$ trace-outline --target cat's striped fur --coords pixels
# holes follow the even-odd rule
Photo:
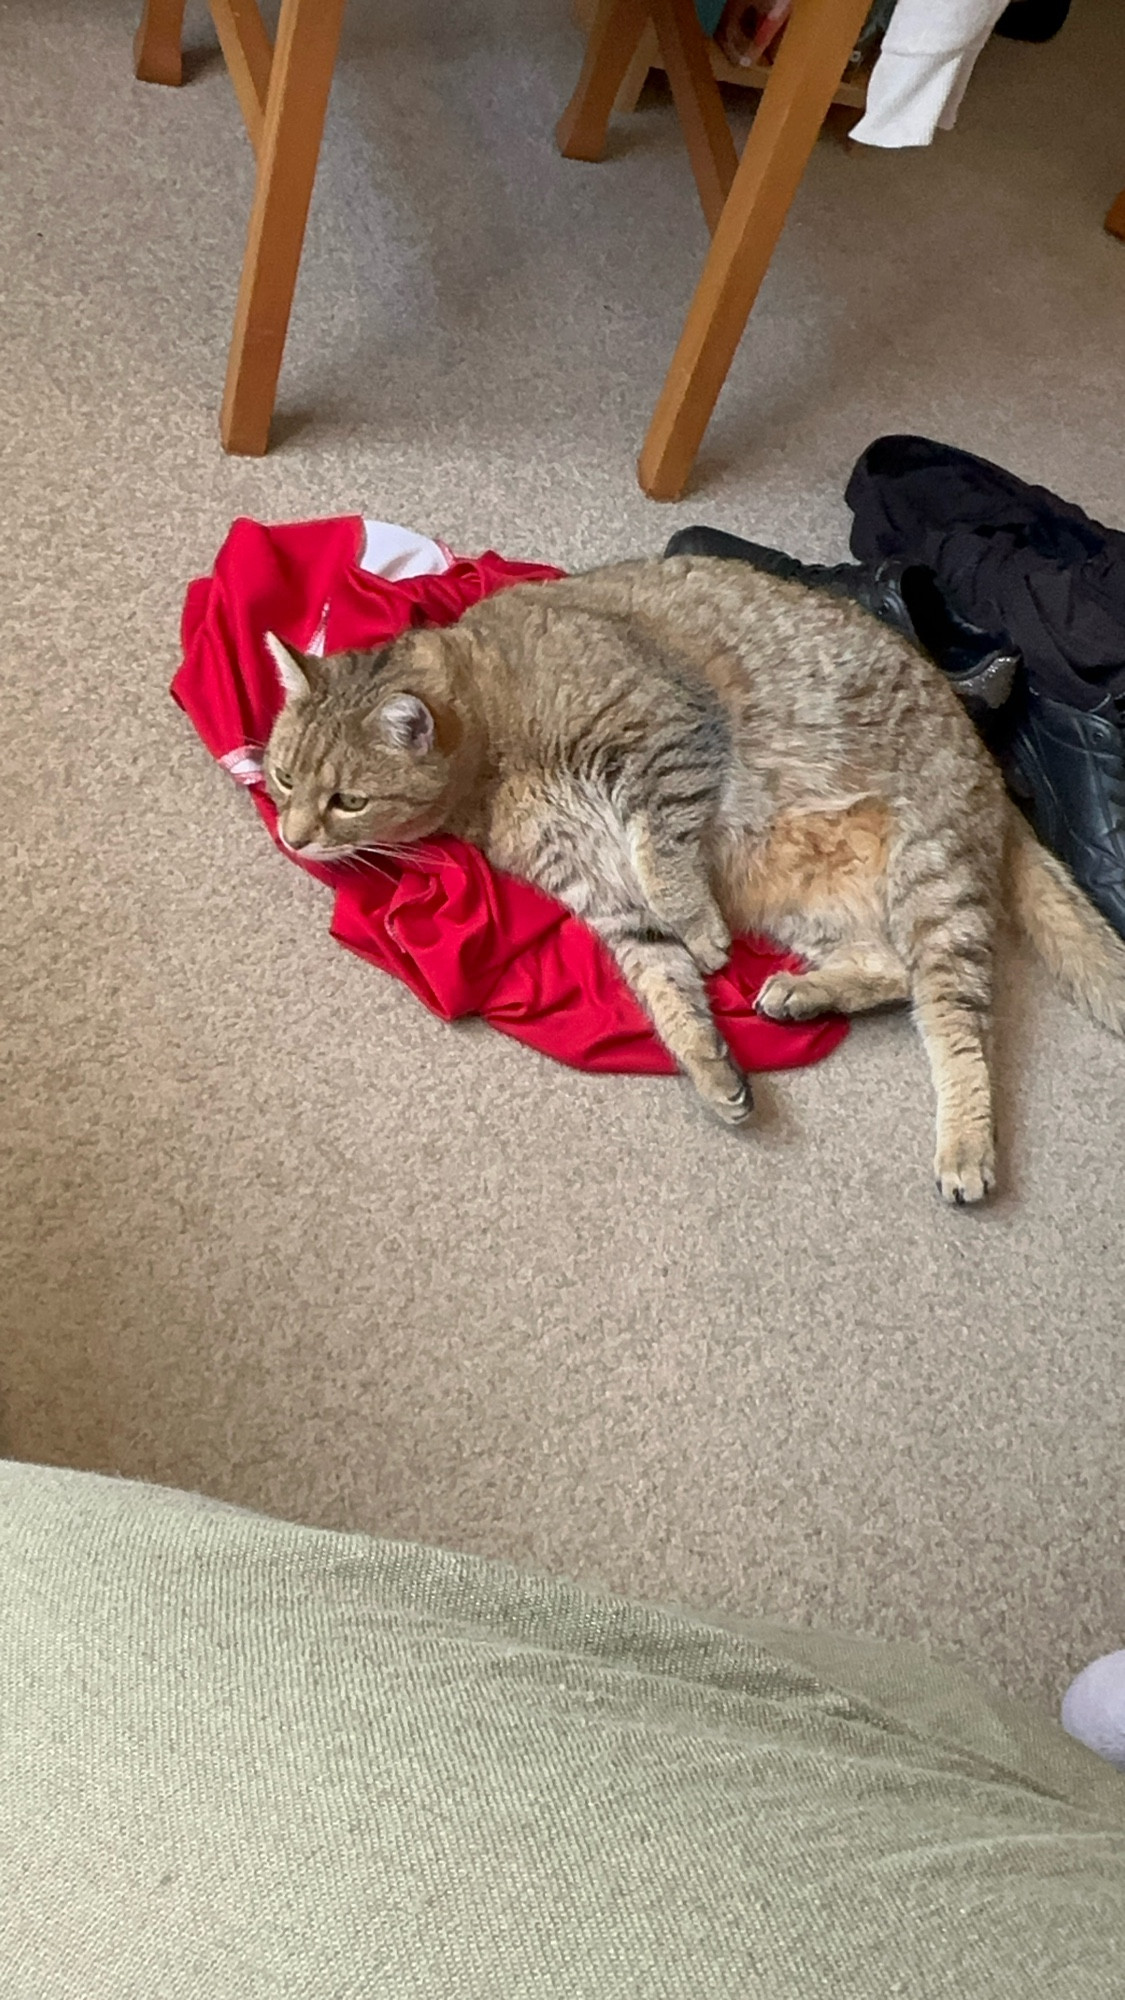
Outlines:
[[[849,602],[730,563],[691,556],[627,564],[495,594],[446,629],[410,633],[382,652],[317,661],[270,640],[289,696],[269,743],[265,769],[287,841],[320,859],[449,830],[479,844],[497,865],[530,879],[570,906],[603,937],[667,1044],[710,1108],[727,1123],[745,1120],[751,1101],[711,1018],[702,979],[725,961],[732,931],[759,929],[802,954],[809,970],[768,980],[757,1005],[776,1019],[909,1001],[929,1055],[937,1101],[936,1181],[948,1201],[978,1201],[994,1183],[993,1121],[987,1055],[995,934],[1006,906],[1058,977],[1102,1023],[1125,1033],[1125,946],[1025,827],[965,713],[938,671],[904,639]]]

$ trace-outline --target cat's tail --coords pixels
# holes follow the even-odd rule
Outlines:
[[[1024,932],[1060,986],[1099,1022],[1120,1035],[1125,1035],[1125,943],[1076,883],[1064,864],[1041,844],[1017,808],[1010,805],[1006,834],[1007,906],[1018,927]]]

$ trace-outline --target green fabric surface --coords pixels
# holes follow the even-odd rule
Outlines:
[[[754,1624],[736,1628],[622,1603],[457,1555],[290,1526],[181,1494],[78,1474],[0,1464],[0,1989],[7,2000],[382,2000],[546,2000],[702,2000],[721,1995],[789,1999],[1096,2000],[1125,1993],[1125,1782],[1053,1726],[915,1651]]]
[[[704,32],[709,36],[715,33],[723,12],[725,0],[695,0],[696,12]]]

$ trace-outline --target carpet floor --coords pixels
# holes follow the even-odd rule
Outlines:
[[[551,137],[582,51],[566,1],[352,0],[268,458],[232,462],[217,448],[217,411],[251,187],[251,155],[202,13],[189,13],[190,81],[179,93],[136,84],[129,57],[139,0],[3,0],[0,433],[6,574],[3,601],[5,1111],[0,1143],[0,1445],[8,1454],[169,1482],[301,1519],[496,1553],[656,1599],[922,1639],[1053,1705],[1072,1668],[1125,1638],[1121,1496],[1125,1469],[1125,1049],[1076,1015],[1023,954],[1005,964],[999,1030],[1003,1192],[985,1214],[947,1213],[933,1196],[927,1064],[905,1019],[868,1020],[822,1068],[762,1081],[760,1128],[742,1142],[712,1127],[678,1081],[582,1077],[472,1024],[452,1029],[328,939],[326,893],[281,860],[167,696],[185,582],[209,566],[233,516],[288,519],[362,510],[480,548],[576,566],[659,548],[675,526],[703,519],[825,559],[846,554],[845,476],[879,431],[913,428],[977,449],[1124,523],[1125,250],[1100,224],[1125,175],[1125,18],[1112,0],[1086,0],[1050,46],[988,45],[954,133],[923,152],[884,154],[821,140],[683,503],[659,509],[640,495],[632,467],[706,244],[667,94],[654,85],[599,167],[562,162]]]

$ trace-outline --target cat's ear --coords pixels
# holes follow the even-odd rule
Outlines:
[[[282,641],[273,632],[266,632],[264,636],[265,645],[274,663],[282,689],[288,699],[304,698],[312,692],[310,668],[314,668],[320,663]]]
[[[433,746],[435,738],[435,723],[433,715],[423,700],[415,694],[403,692],[391,697],[377,712],[378,725],[386,741],[393,747],[401,749],[417,759],[425,756]]]

